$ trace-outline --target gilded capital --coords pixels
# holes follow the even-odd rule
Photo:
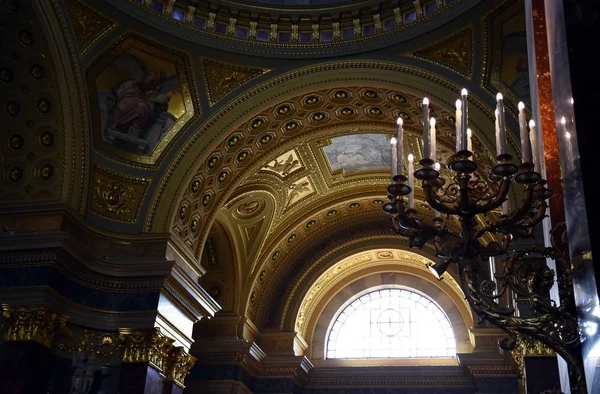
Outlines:
[[[174,340],[165,336],[161,333],[159,327],[149,331],[138,331],[120,330],[120,338],[124,345],[123,362],[128,363],[149,363],[158,370],[163,373],[167,370],[169,359],[173,345]]]
[[[519,336],[517,347],[518,346],[522,349],[523,357],[532,356],[555,356],[556,354],[553,350],[546,345],[539,341],[530,337],[523,336]]]
[[[3,317],[6,323],[5,341],[11,342],[30,341],[35,341],[49,348],[52,344],[57,331],[65,328],[67,317],[59,315],[42,308],[23,308],[15,310],[5,307],[3,311]]]
[[[167,373],[167,378],[172,379],[175,383],[184,388],[184,378],[188,375],[196,360],[196,358],[186,353],[183,347],[174,347],[171,353],[171,356],[169,360],[169,365]]]

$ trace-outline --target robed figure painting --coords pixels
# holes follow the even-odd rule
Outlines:
[[[130,47],[130,49],[116,57],[112,63],[101,72],[96,80],[102,139],[112,145],[137,154],[149,155],[167,132],[176,122],[185,110],[183,105],[179,79],[174,65]]]

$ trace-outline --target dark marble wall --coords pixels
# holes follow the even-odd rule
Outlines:
[[[21,342],[19,343],[5,343],[0,346],[0,392],[3,394],[46,394],[51,372],[51,362],[52,356],[49,349],[35,342]]]
[[[76,262],[62,262],[59,258],[52,266],[41,261],[39,266],[24,266],[17,261],[13,264],[9,263],[4,263],[0,280],[0,288],[17,288],[47,286],[52,288],[68,299],[81,305],[106,311],[112,311],[125,312],[155,310],[158,304],[160,293],[159,289],[138,290],[129,292],[121,291],[111,291],[109,287],[111,278],[107,276],[103,278],[105,289],[98,288],[98,283],[90,283],[90,286],[86,286],[84,280],[75,277],[79,271],[86,271],[85,267]],[[58,265],[62,265],[64,269],[59,269]]]

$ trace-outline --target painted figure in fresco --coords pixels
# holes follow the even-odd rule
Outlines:
[[[333,145],[324,148],[333,170],[343,169],[347,172],[357,171],[381,168],[391,165],[391,155],[385,135],[381,134],[360,134],[338,137],[333,139]]]
[[[118,66],[125,69],[131,77],[114,85],[110,92],[99,92],[101,112],[101,119],[104,130],[104,136],[112,143],[126,149],[139,153],[149,154],[161,138],[177,119],[177,118],[168,112],[170,97],[169,93],[180,93],[178,75],[168,75],[162,70],[158,72],[149,70],[141,60],[130,54],[123,54],[118,59]]]

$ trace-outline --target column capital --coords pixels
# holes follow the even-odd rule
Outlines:
[[[2,306],[2,317],[6,324],[4,340],[8,342],[15,342],[34,341],[48,348],[52,346],[55,334],[60,331],[66,330],[67,317],[60,315],[42,307],[16,307]]]

